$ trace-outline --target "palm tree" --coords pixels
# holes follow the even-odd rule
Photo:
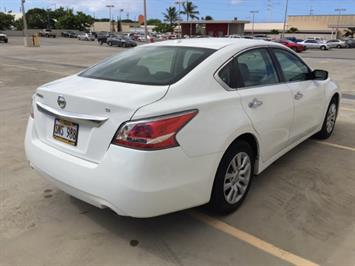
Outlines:
[[[194,19],[198,19],[197,15],[199,14],[199,11],[195,10],[197,9],[197,6],[195,5],[193,5],[193,3],[189,1],[185,2],[183,2],[183,11],[181,11],[181,14],[185,14],[188,22],[189,18]]]
[[[170,7],[166,9],[166,13],[163,12],[164,20],[169,22],[171,26],[178,20],[178,17],[179,15],[176,9],[176,7]]]

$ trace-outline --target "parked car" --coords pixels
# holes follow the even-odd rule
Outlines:
[[[302,52],[306,50],[306,47],[304,45],[290,41],[286,39],[281,39],[283,40],[277,40],[276,42],[280,43],[284,45],[298,53]]]
[[[77,40],[86,41],[95,41],[95,36],[89,33],[81,33],[83,34],[79,34],[77,38],[79,39]]]
[[[346,42],[347,48],[355,48],[355,40],[353,39],[348,39],[344,42]]]
[[[107,39],[107,43],[109,46],[113,46],[126,47],[133,47],[137,46],[137,43],[132,40],[129,39],[123,36],[112,36]]]
[[[0,42],[8,43],[8,38],[6,34],[2,32],[0,32]]]
[[[78,34],[76,32],[72,31],[65,31],[67,32],[62,32],[61,35],[62,37],[69,38],[77,38],[78,36]]]
[[[302,42],[297,43],[300,44],[304,46],[308,49],[313,49],[328,50],[330,49],[329,45],[327,43],[319,41],[312,39],[307,39]]]
[[[346,48],[347,46],[346,42],[342,40],[338,39],[332,39],[334,40],[330,40],[326,41],[327,45],[332,48]]]
[[[25,151],[32,167],[47,177],[59,188],[76,197],[101,208],[110,208],[119,214],[136,217],[151,217],[208,203],[216,211],[226,213],[234,211],[241,205],[249,190],[254,174],[259,174],[280,157],[305,140],[314,135],[322,140],[328,138],[334,130],[341,94],[337,84],[328,78],[328,72],[323,70],[313,70],[299,57],[281,44],[256,40],[210,38],[160,42],[131,49],[70,77],[41,86],[33,96],[32,111],[28,121],[25,142]]]
[[[302,39],[301,39],[294,37],[286,37],[287,40],[291,41],[296,43],[301,42],[304,40]]]
[[[53,33],[51,29],[44,29],[37,34],[41,37],[52,38],[56,38],[56,34],[54,31]]]
[[[107,43],[107,39],[110,37],[115,36],[115,34],[107,32],[101,32],[97,34],[97,40],[100,45],[104,45],[102,44]]]

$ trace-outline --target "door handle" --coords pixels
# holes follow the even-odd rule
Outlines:
[[[252,100],[253,101],[248,104],[249,108],[256,108],[262,105],[264,103],[256,98],[255,98]]]
[[[294,98],[297,100],[301,100],[299,99],[303,98],[303,94],[299,92],[297,92],[294,96]]]

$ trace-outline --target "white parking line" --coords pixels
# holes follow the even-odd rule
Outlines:
[[[8,64],[0,63],[2,65],[12,67],[24,69],[30,70],[41,71],[45,72],[58,74],[62,75],[66,75],[65,73],[61,72],[52,71],[50,70],[40,69],[32,67],[23,66],[17,65]]]
[[[291,253],[285,250],[281,249],[277,247],[272,244],[262,240],[252,235],[234,227],[226,223],[214,218],[201,213],[195,212],[190,212],[191,216],[196,219],[214,228],[227,234],[261,250],[272,255],[281,259],[294,265],[303,266],[319,266],[319,265],[311,261]]]
[[[323,141],[314,141],[314,142],[325,145],[337,148],[346,150],[350,151],[355,152],[355,148],[353,147],[346,146],[332,143]]]
[[[346,111],[350,111],[355,112],[355,109],[347,108],[340,108],[341,111],[344,111],[342,110]]]

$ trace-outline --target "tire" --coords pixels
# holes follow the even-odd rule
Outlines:
[[[122,46],[124,48],[126,48],[126,43],[123,43]]]
[[[298,53],[297,48],[295,47],[290,48],[295,52]]]
[[[326,46],[321,46],[320,49],[324,51],[325,50],[327,50]]]
[[[219,165],[215,178],[209,207],[216,212],[223,214],[227,214],[236,210],[242,203],[247,195],[253,178],[255,158],[255,153],[251,147],[246,141],[240,140],[230,146],[224,155]]]
[[[110,46],[112,46],[112,42],[110,42],[106,43]]]
[[[340,49],[341,47],[342,49],[341,45],[337,45],[336,48]]]
[[[334,98],[333,97],[328,107],[326,115],[323,122],[321,130],[316,134],[313,136],[319,139],[325,139],[329,138],[332,134],[335,126],[338,110],[338,103],[336,99]]]

